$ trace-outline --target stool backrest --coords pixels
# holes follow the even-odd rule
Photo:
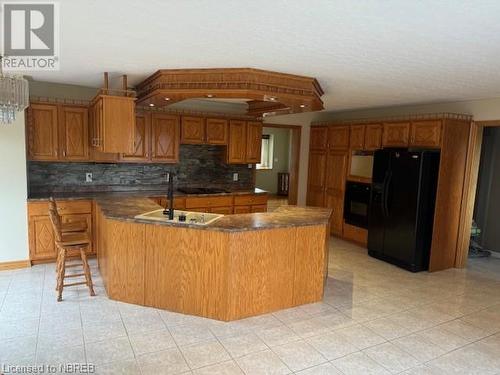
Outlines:
[[[58,215],[57,206],[55,201],[52,197],[49,200],[49,215],[53,228],[56,240],[58,242],[62,241],[61,219],[59,213]]]

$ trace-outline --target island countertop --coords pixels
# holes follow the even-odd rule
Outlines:
[[[95,197],[96,201],[102,213],[106,218],[115,220],[156,225],[172,226],[204,230],[238,232],[276,228],[282,228],[328,224],[332,211],[330,209],[311,207],[283,206],[272,212],[226,215],[213,222],[206,225],[189,224],[185,223],[151,221],[142,219],[135,218],[135,216],[156,210],[161,208],[158,204],[146,198],[140,197],[129,197]]]

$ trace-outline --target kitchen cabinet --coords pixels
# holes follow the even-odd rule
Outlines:
[[[151,160],[155,162],[176,163],[179,161],[180,126],[178,116],[154,113],[151,120],[152,136],[152,155]]]
[[[30,260],[35,263],[39,262],[52,261],[56,260],[56,249],[54,243],[54,234],[51,221],[48,212],[49,207],[48,202],[28,202],[28,218],[29,246]],[[92,238],[93,218],[92,201],[81,200],[75,201],[58,201],[58,210],[63,223],[81,221],[86,221],[90,238]],[[94,248],[92,244],[89,254],[94,254]]]
[[[440,148],[441,142],[441,120],[425,120],[421,121],[412,121],[411,126],[410,146],[419,147]]]
[[[393,122],[389,123],[383,123],[383,130],[382,147],[408,147],[409,142],[410,128],[410,122]]]
[[[134,152],[133,142],[135,138],[135,98],[131,97],[126,97],[106,95],[98,95],[91,101],[91,111],[93,111],[92,121],[93,135],[91,145],[100,152],[105,153],[124,153],[129,154]]]
[[[227,145],[228,141],[228,121],[224,119],[216,119],[208,118],[206,121],[206,143],[212,145]]]
[[[310,128],[310,150],[326,150],[327,148],[328,136],[328,128],[325,126],[315,126]]]
[[[59,155],[58,150],[58,110],[57,105],[49,104],[38,104],[32,103],[27,111],[27,119],[28,157],[30,160],[53,161],[57,160]]]
[[[348,152],[331,150],[327,155],[325,181],[325,206],[333,209],[331,224],[331,232],[336,235],[341,236],[343,233],[343,220],[344,198],[345,190],[346,172],[348,156]]]
[[[246,137],[247,139],[246,123],[245,121],[235,120],[231,120],[229,123],[229,141],[227,149],[227,162],[230,164],[246,164]]]
[[[181,144],[204,144],[206,136],[205,123],[205,119],[201,117],[182,116],[181,121]]]
[[[118,162],[120,159],[120,154],[116,153],[108,153],[102,152],[96,147],[93,146],[97,144],[97,140],[99,137],[99,130],[96,118],[102,116],[102,102],[101,105],[95,105],[89,107],[90,138],[90,160],[98,162]]]
[[[309,156],[308,182],[307,199],[307,205],[320,207],[324,206],[325,196],[325,185],[326,163],[326,151],[321,151],[311,150]]]
[[[262,122],[248,121],[247,124],[247,137],[246,158],[246,162],[254,164],[262,162],[261,161],[262,133]]]
[[[350,128],[350,140],[349,145],[351,149],[356,150],[364,150],[365,144],[365,136],[366,126],[364,125],[352,125]]]
[[[244,206],[234,206],[234,214],[242,214],[251,213],[252,211],[252,207],[248,205]]]
[[[226,206],[222,207],[218,207],[210,208],[208,212],[213,213],[227,215],[233,214],[233,206]]]
[[[365,127],[365,131],[364,150],[371,151],[378,150],[376,149],[381,149],[382,145],[382,138],[383,128],[381,124],[366,124]]]
[[[127,154],[122,155],[121,159],[125,161],[136,161],[147,162],[151,160],[151,113],[137,113],[135,120],[134,145],[134,149],[133,153]]]
[[[84,161],[89,160],[89,132],[88,117],[89,119],[88,109],[85,107],[62,105],[59,108],[59,136],[60,150],[63,150],[60,159],[71,161]]]
[[[329,126],[328,129],[328,148],[332,150],[345,150],[349,148],[349,144],[350,126]]]

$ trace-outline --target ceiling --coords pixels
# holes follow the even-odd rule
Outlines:
[[[423,0],[419,1],[385,0],[374,1],[331,0],[245,1],[219,0],[215,2],[206,0],[148,1],[126,0],[66,0],[60,2],[61,20],[61,70],[57,72],[34,72],[30,75],[36,80],[67,83],[98,87],[102,85],[102,71],[109,71],[112,78],[125,74],[129,74],[129,84],[136,84],[158,69],[184,68],[249,67],[316,77],[325,91],[323,99],[326,110],[332,111],[381,106],[500,97],[500,40],[500,1]]]

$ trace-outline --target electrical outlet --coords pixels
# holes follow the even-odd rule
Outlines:
[[[236,182],[239,180],[239,177],[238,173],[233,173],[233,181]]]
[[[91,172],[87,172],[85,175],[85,178],[87,183],[91,183],[93,180],[93,174]]]

